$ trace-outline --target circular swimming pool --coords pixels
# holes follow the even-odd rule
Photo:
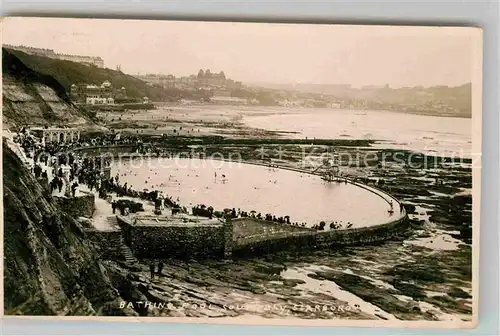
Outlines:
[[[112,177],[118,173],[121,185],[126,182],[135,190],[160,190],[188,208],[200,204],[211,206],[216,210],[227,208],[233,208],[248,212],[255,211],[263,215],[269,213],[277,217],[289,215],[292,222],[306,222],[309,227],[324,220],[327,224],[335,221],[343,223],[344,227],[351,221],[353,227],[361,227],[385,223],[393,219],[388,212],[390,206],[386,199],[371,191],[350,183],[328,182],[323,181],[320,176],[240,162],[231,162],[209,159],[153,158],[148,160],[136,159],[124,161],[112,167]]]

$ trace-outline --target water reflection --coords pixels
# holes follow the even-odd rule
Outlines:
[[[136,190],[146,189],[163,191],[186,206],[201,204],[210,205],[216,209],[233,208],[248,212],[255,211],[262,214],[269,213],[278,216],[290,216],[292,222],[306,222],[311,226],[322,221],[329,223],[336,221],[345,225],[349,222],[353,223],[353,228],[387,222],[389,218],[387,202],[377,195],[366,190],[350,184],[325,182],[318,176],[279,169],[269,169],[268,167],[248,164],[215,160],[185,159],[178,158],[172,159],[162,159],[153,159],[148,163],[137,160],[126,161],[112,168],[112,176],[120,174],[120,181],[126,182]]]

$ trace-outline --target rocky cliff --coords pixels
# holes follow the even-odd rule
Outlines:
[[[78,222],[61,210],[49,194],[23,165],[16,156],[4,143],[3,148],[3,166],[4,242],[4,303],[5,313],[9,315],[111,315],[122,314],[117,308],[120,298],[110,282],[105,267]]]
[[[8,127],[30,125],[36,124],[41,125],[85,125],[91,122],[92,117],[86,112],[76,107],[68,98],[65,88],[55,79],[51,76],[40,73],[29,67],[16,56],[6,49],[2,49],[3,96],[3,104],[2,108],[3,118],[3,122]]]

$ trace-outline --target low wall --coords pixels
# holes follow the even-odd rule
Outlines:
[[[111,156],[118,156],[125,153],[135,153],[137,150],[137,145],[133,144],[128,145],[120,145],[100,146],[96,146],[82,147],[74,148],[73,151],[77,153],[93,156],[98,156],[104,154],[108,154]]]
[[[55,196],[54,198],[61,208],[64,211],[70,215],[75,218],[81,217],[85,217],[89,218],[93,215],[95,208],[95,196],[91,193],[82,196],[72,197],[59,197]]]
[[[225,249],[226,245],[225,243],[226,237],[223,225],[163,225],[154,226],[152,225],[135,225],[131,223],[125,218],[121,216],[117,216],[119,226],[121,227],[124,235],[126,244],[130,247],[135,256],[139,258],[189,258],[193,257],[204,258],[215,257],[219,258],[223,256],[229,257],[231,255],[230,250]]]
[[[166,227],[150,226],[134,226],[131,230],[132,240],[131,249],[137,257],[144,258],[160,258],[179,257],[181,258],[219,256],[223,255],[224,243],[224,237],[222,227],[194,227],[182,226],[176,227],[170,226]]]
[[[278,223],[259,219],[250,217],[245,217],[241,218],[232,219],[233,225],[234,226],[233,233],[233,239],[235,242],[243,238],[247,238],[253,236],[267,234],[273,234],[279,232],[294,232],[315,231],[311,229],[304,227],[300,227],[282,223]]]
[[[124,260],[123,256],[121,252],[120,244],[122,237],[122,231],[101,231],[93,229],[84,229],[88,239],[92,241],[97,248],[99,252],[101,258],[108,259],[117,260]]]
[[[407,215],[389,223],[368,227],[340,230],[318,231],[302,231],[288,232],[284,231],[269,235],[258,235],[251,237],[241,238],[236,241],[233,247],[233,255],[243,257],[270,253],[285,250],[307,250],[334,247],[359,245],[380,243],[397,237],[405,233],[408,228],[408,224]]]
[[[126,243],[138,258],[169,258],[173,257],[184,258],[199,258],[222,257],[229,258],[233,255],[240,257],[248,257],[286,250],[305,250],[381,243],[404,235],[409,228],[407,216],[399,218],[389,223],[366,227],[340,230],[318,231],[307,228],[296,227],[286,224],[280,224],[249,218],[240,218],[229,221],[223,225],[198,226],[192,225],[183,225],[157,226],[143,225],[135,226],[124,216],[116,216]],[[254,226],[266,226],[271,229],[278,225],[283,230],[243,236],[234,235],[239,225]]]

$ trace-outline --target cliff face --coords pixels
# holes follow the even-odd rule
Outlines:
[[[52,125],[56,124],[65,125],[82,125],[87,123],[92,118],[87,113],[79,109],[70,102],[65,89],[57,80],[50,76],[42,74],[25,65],[19,58],[7,50],[3,48],[2,57],[3,87],[3,123],[9,125],[30,125],[34,124],[43,125]]]
[[[129,98],[142,100],[145,95],[154,101],[167,100],[172,97],[172,93],[160,87],[154,87],[147,85],[147,83],[133,76],[125,74],[120,71],[84,65],[84,64],[41,56],[27,54],[21,51],[5,48],[4,51],[15,57],[35,72],[49,76],[57,81],[68,92],[71,85],[80,83],[99,84],[107,80],[111,82],[114,87],[118,88],[125,87],[127,94]]]
[[[86,237],[79,223],[60,209],[49,194],[23,165],[15,154],[4,143],[3,150],[4,218],[4,305],[6,315],[110,315],[121,314],[115,308],[119,299],[118,294],[111,284],[105,268],[99,259],[94,248]]]

